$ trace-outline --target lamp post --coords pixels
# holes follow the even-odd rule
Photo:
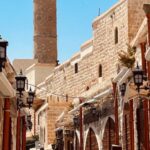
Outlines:
[[[92,110],[92,114],[95,115],[96,113],[96,107],[92,107],[91,110]]]
[[[8,45],[8,42],[2,39],[0,35],[0,72],[2,72],[2,68],[4,67],[4,63],[6,60],[6,49]]]
[[[25,85],[27,78],[22,74],[22,70],[21,70],[19,75],[18,75],[15,77],[16,81],[16,90],[19,91],[20,97],[21,99],[22,92],[25,91]]]
[[[137,87],[138,94],[140,91],[140,86],[144,85],[143,84],[144,77],[144,73],[142,69],[141,70],[138,64],[137,65],[134,71],[133,70],[133,75],[134,83]]]
[[[150,89],[149,80],[146,86],[142,87],[141,87],[143,84],[143,80],[145,80],[148,78],[142,74],[144,74],[144,73],[142,69],[141,70],[137,64],[137,66],[136,68],[133,72],[134,83],[137,87],[138,93],[140,93],[140,89],[149,90],[149,91],[148,95],[150,93]],[[145,98],[143,102],[144,108],[144,139],[145,137],[144,147],[147,149],[149,149],[149,119],[148,115],[149,117],[148,106],[148,100],[146,99]]]
[[[82,111],[82,107],[80,107],[80,150],[83,150],[83,118]],[[80,98],[80,104],[84,101],[82,100],[84,99]]]
[[[28,115],[27,118],[27,126],[30,131],[32,128],[32,126],[31,115]]]
[[[30,109],[33,103],[34,98],[35,94],[35,92],[31,90],[31,86],[30,89],[28,93],[27,104],[28,102],[29,108]]]
[[[126,88],[126,83],[124,83],[120,85],[120,89],[121,95],[123,98],[125,96]]]

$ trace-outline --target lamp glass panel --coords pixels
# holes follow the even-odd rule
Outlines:
[[[28,98],[28,102],[31,103],[33,102],[33,96],[30,95]]]
[[[19,89],[23,89],[24,87],[24,81],[20,80],[18,81],[17,82],[17,86]]]
[[[137,75],[139,74],[135,75],[135,83],[138,84],[142,84],[143,80],[142,82],[142,75]]]
[[[0,47],[0,58],[5,58],[5,48],[4,47]]]

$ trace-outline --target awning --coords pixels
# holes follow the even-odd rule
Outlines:
[[[112,93],[113,91],[111,87],[110,89],[108,89],[101,93],[97,95],[92,99],[88,99],[90,100],[84,102],[80,104],[76,107],[67,113],[71,114],[79,110],[79,108],[88,103],[91,104],[89,103],[93,103],[101,99],[101,98],[106,96]]]

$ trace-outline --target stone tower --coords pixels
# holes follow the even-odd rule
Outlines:
[[[56,17],[56,0],[34,0],[34,59],[38,59],[38,62],[41,63],[45,63],[56,64],[57,56],[57,36]]]

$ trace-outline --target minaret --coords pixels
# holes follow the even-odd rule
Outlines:
[[[38,62],[41,63],[45,63],[56,64],[57,56],[57,36],[56,17],[56,0],[34,0],[34,59],[38,59]]]

